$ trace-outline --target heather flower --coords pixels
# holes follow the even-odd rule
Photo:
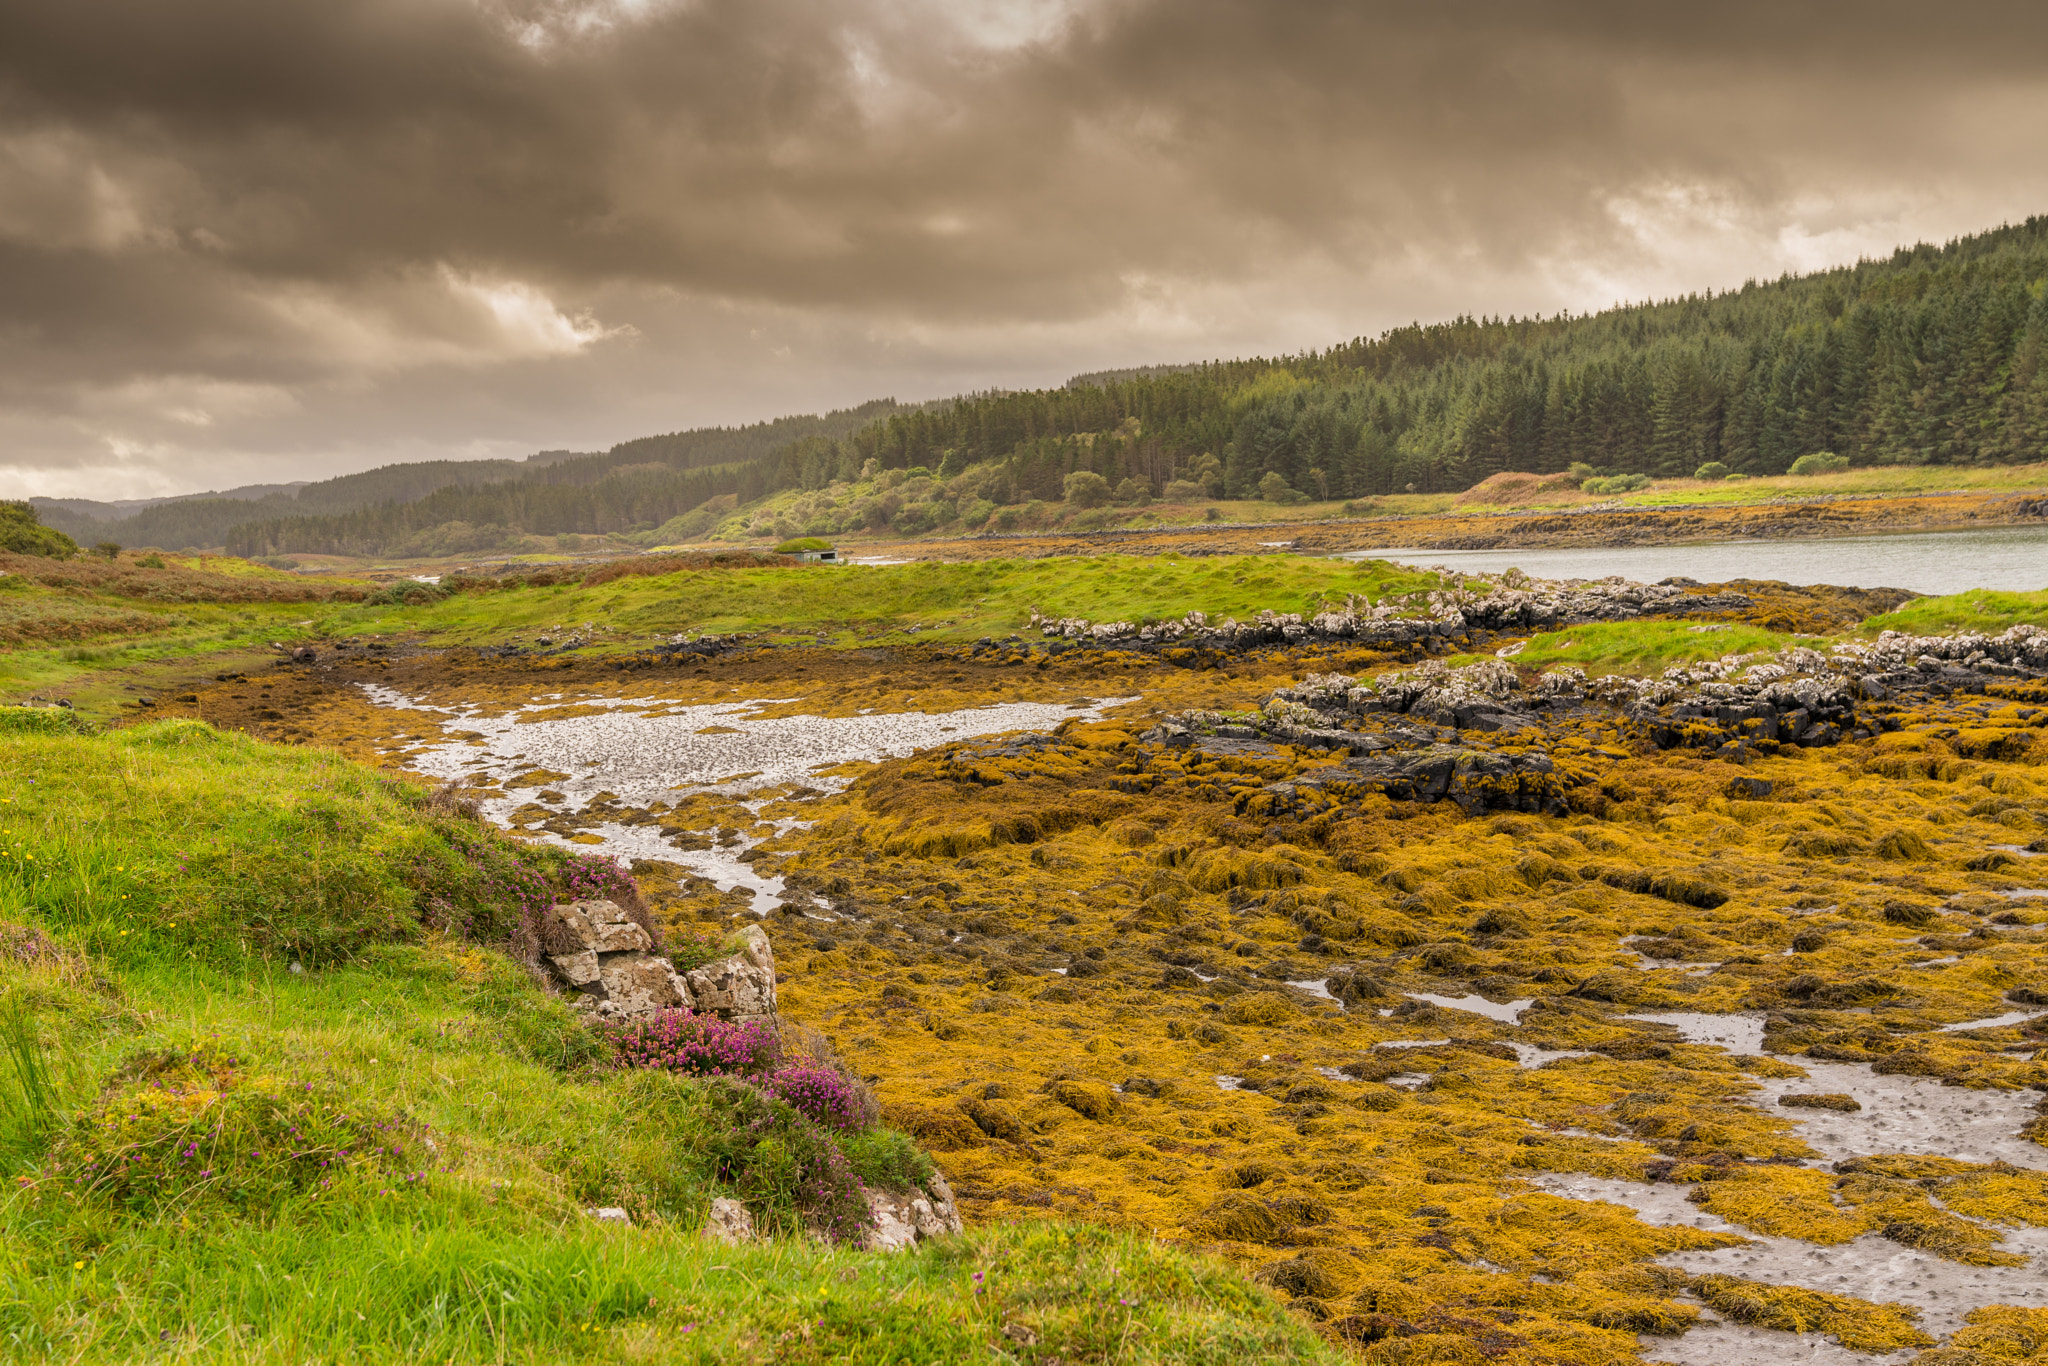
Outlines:
[[[630,1022],[600,1025],[600,1031],[613,1047],[621,1063],[627,1067],[711,1076],[756,1077],[772,1069],[781,1059],[781,1042],[773,1029],[760,1022],[730,1023],[711,1016],[699,1016],[687,1010],[668,1010]]]
[[[826,1129],[854,1133],[872,1127],[879,1119],[878,1105],[866,1088],[835,1068],[815,1062],[798,1062],[783,1067],[764,1079],[761,1087]]]

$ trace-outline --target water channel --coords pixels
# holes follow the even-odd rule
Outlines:
[[[2048,527],[2003,527],[1974,530],[1783,541],[1738,541],[1675,545],[1578,548],[1459,550],[1380,549],[1348,552],[1338,558],[1392,560],[1407,564],[1489,572],[1515,568],[1543,579],[1597,579],[1615,575],[1646,583],[1679,576],[1709,583],[1741,578],[1776,580],[1796,585],[1823,584],[1898,588],[1933,596],[1973,590],[2034,591],[2048,588]]]

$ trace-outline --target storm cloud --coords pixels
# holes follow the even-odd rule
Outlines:
[[[602,0],[587,4],[490,0],[5,0],[0,5],[0,479],[10,491],[117,496],[332,473],[395,459],[595,446],[648,431],[996,384],[1040,384],[1098,366],[1316,347],[1419,317],[1588,307],[1825,264],[2048,209],[2048,8],[2024,3],[1658,4],[1527,0],[1429,5],[1272,0]]]

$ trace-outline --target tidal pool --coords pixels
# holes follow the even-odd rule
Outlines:
[[[844,717],[760,717],[757,710],[789,699],[760,699],[692,705],[657,699],[543,697],[503,712],[480,706],[435,707],[378,684],[360,684],[373,704],[432,714],[447,739],[413,748],[407,765],[432,777],[497,785],[480,801],[486,818],[510,828],[514,812],[531,805],[562,814],[581,811],[603,792],[632,810],[671,806],[694,794],[724,794],[756,813],[771,799],[743,800],[748,793],[802,786],[820,792],[843,789],[847,779],[823,772],[847,763],[879,761],[953,741],[1053,727],[1070,718],[1091,719],[1134,698],[1099,699],[1086,706],[1015,702],[941,713],[897,712]],[[553,842],[626,860],[654,859],[684,865],[722,890],[751,891],[756,912],[778,905],[781,880],[757,873],[739,857],[766,836],[746,833],[707,849],[680,849],[660,827],[605,822],[579,832],[596,839],[572,841],[548,831],[533,832]],[[564,776],[516,788],[510,785],[535,770]],[[584,714],[548,716],[573,707]],[[785,819],[777,833],[797,824]]]

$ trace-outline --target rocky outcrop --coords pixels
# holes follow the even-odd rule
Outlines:
[[[1805,646],[1773,653],[1735,654],[1667,670],[1654,679],[1613,676],[1590,680],[1578,667],[1560,667],[1527,682],[1505,658],[1453,668],[1436,659],[1368,682],[1340,674],[1311,674],[1295,686],[1275,691],[1256,713],[1189,712],[1167,719],[1144,737],[1150,742],[1182,747],[1258,741],[1361,755],[1350,764],[1391,797],[1429,801],[1448,796],[1472,811],[1485,791],[1484,805],[1553,811],[1556,792],[1542,771],[1514,759],[1512,783],[1498,756],[1465,758],[1410,722],[1465,732],[1508,733],[1539,728],[1545,716],[1612,709],[1660,748],[1710,748],[1735,754],[1767,746],[1825,747],[1894,727],[1892,704],[1984,691],[1995,684],[2048,680],[2048,629],[2023,624],[1991,637],[1976,632],[1936,638],[1886,631],[1875,642],[1838,644],[1825,654]],[[1482,781],[1459,786],[1467,769]]]
[[[663,1010],[687,1009],[731,1020],[777,1022],[774,952],[765,932],[755,924],[741,930],[739,952],[683,973],[654,950],[649,934],[612,901],[586,900],[552,906],[544,919],[543,951],[554,976],[584,1007],[605,1018],[632,1018]]]
[[[694,1008],[688,985],[668,960],[653,952],[651,936],[612,901],[586,900],[551,906],[543,922],[543,950],[559,981],[578,995],[579,1003],[606,1017],[628,1017],[665,1009]]]
[[[772,946],[765,932],[757,925],[748,925],[741,931],[742,947],[738,953],[694,969],[687,976],[687,984],[697,1010],[737,1022],[754,1021],[774,1022],[777,1018],[776,969]]]
[[[1044,636],[1081,644],[1127,648],[1202,646],[1223,649],[1335,639],[1379,646],[1401,646],[1436,637],[1453,637],[1470,630],[1547,630],[1586,622],[1626,620],[1652,616],[1688,616],[1744,611],[1754,606],[1753,599],[1739,592],[1703,593],[1689,590],[1700,585],[1642,584],[1623,581],[1547,582],[1509,575],[1473,579],[1474,584],[1414,594],[1376,604],[1354,597],[1343,607],[1311,615],[1262,611],[1248,622],[1227,618],[1213,624],[1204,612],[1189,612],[1182,620],[1142,625],[1123,621],[1099,623],[1082,618],[1051,618],[1034,613],[1032,623]]]
[[[953,1192],[943,1176],[935,1173],[927,1184],[927,1190],[904,1193],[868,1190],[866,1196],[873,1219],[873,1229],[866,1244],[871,1250],[894,1251],[908,1248],[921,1241],[944,1234],[961,1232],[963,1227]]]

